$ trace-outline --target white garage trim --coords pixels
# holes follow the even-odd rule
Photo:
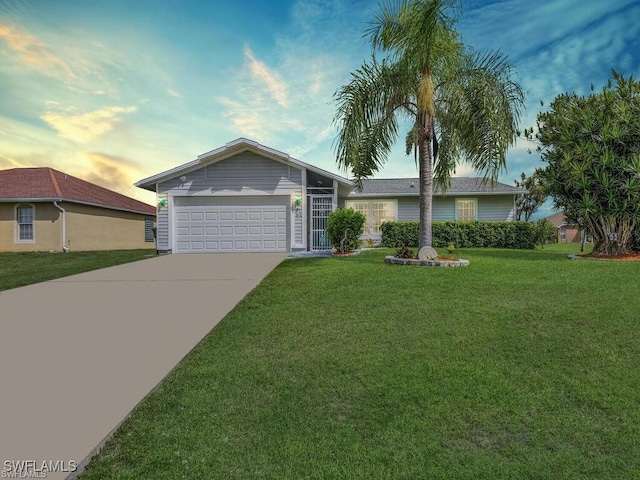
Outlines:
[[[291,239],[290,197],[280,196],[172,196],[173,212],[171,225],[173,253],[261,252],[289,252]]]

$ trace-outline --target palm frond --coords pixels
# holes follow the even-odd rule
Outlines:
[[[443,131],[450,132],[448,138],[455,143],[462,161],[467,162],[487,180],[495,181],[500,173],[506,168],[506,151],[516,140],[520,113],[524,104],[524,95],[518,83],[513,80],[511,66],[502,54],[494,52],[477,53],[473,52],[466,56],[461,68],[453,72],[450,78],[442,84],[438,96],[439,123]]]
[[[413,90],[411,82],[407,82],[407,73],[402,62],[390,63],[384,61],[380,62],[373,59],[351,74],[351,81],[339,89],[334,96],[338,107],[334,122],[338,127],[339,132],[334,144],[338,166],[345,170],[350,170],[354,178],[359,179],[371,176],[383,165],[397,137],[398,129],[397,111],[409,108],[410,96]]]

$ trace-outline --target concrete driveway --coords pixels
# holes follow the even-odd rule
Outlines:
[[[41,469],[43,462],[58,462],[57,470],[63,470],[80,463],[209,331],[284,258],[286,254],[234,254],[196,255],[163,256],[59,279],[0,293],[0,476],[18,468],[14,462],[32,461],[27,470]],[[47,479],[65,478],[69,472],[48,473]]]

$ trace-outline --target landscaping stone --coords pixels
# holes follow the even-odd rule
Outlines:
[[[433,248],[429,246],[424,246],[419,250],[418,255],[418,259],[421,260],[436,260],[438,256],[438,255],[437,251]]]
[[[420,266],[443,267],[458,267],[467,266],[471,263],[469,261],[464,259],[452,260],[427,260],[399,258],[392,256],[385,256],[385,262],[387,263],[399,265],[413,265]]]

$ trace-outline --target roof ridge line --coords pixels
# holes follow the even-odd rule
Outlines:
[[[58,183],[52,168],[48,168],[49,173],[54,187],[54,189],[58,197],[62,198],[62,194]]]

